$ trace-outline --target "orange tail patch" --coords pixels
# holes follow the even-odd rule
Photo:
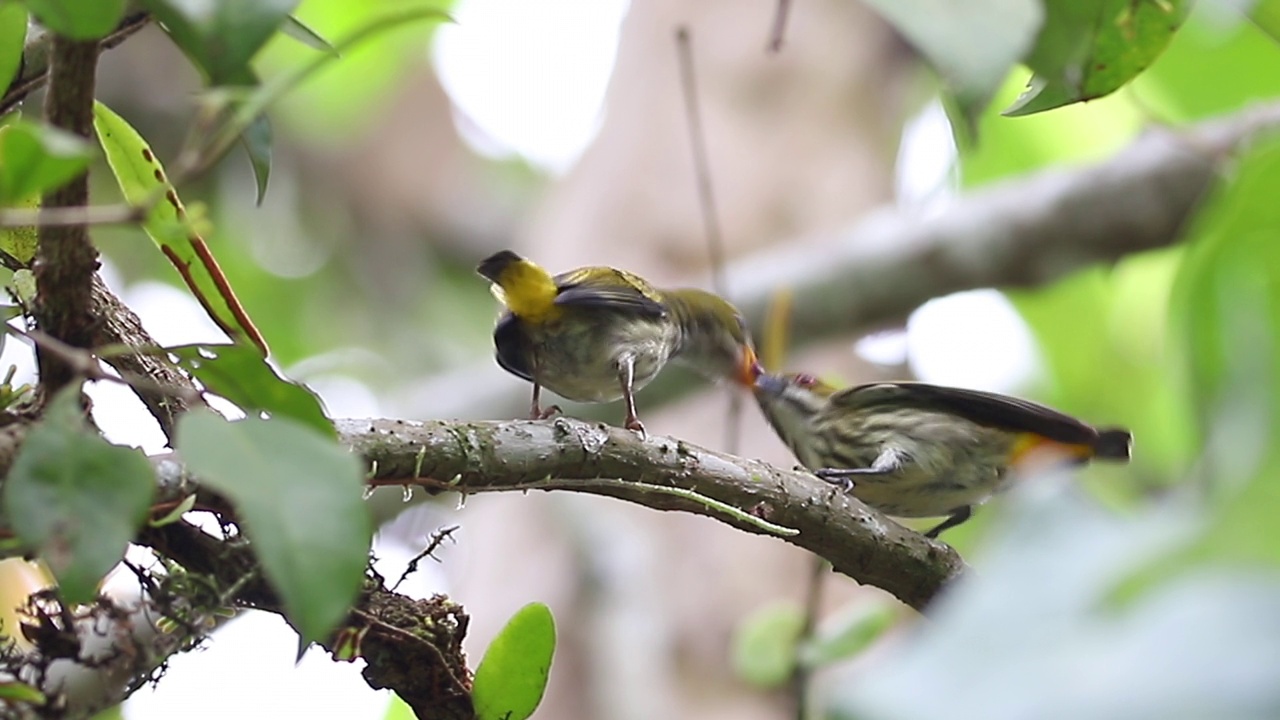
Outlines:
[[[1020,433],[1009,453],[1009,465],[1022,470],[1059,464],[1064,462],[1073,463],[1081,463],[1093,458],[1093,449],[1088,445],[1061,443],[1034,433]]]

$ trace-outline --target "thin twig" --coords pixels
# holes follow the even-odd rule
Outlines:
[[[124,204],[117,205],[54,207],[43,209],[32,209],[12,208],[0,209],[0,227],[53,227],[83,225],[99,225],[136,224],[145,219],[149,207]]]
[[[90,351],[69,345],[40,330],[23,330],[6,323],[3,330],[30,343],[35,347],[59,359],[71,369],[73,374],[91,381],[106,381],[122,385],[135,390],[143,390],[175,396],[189,403],[202,403],[200,393],[184,388],[166,385],[154,381],[149,378],[122,373],[120,376],[109,373],[102,368],[97,357]]]
[[[824,581],[830,570],[829,562],[815,553],[812,557],[811,570],[805,593],[802,625],[795,644],[795,654],[792,673],[789,684],[793,698],[796,720],[806,720],[808,713],[808,687],[812,673],[812,669],[802,656],[802,650],[811,644],[815,634],[821,603],[821,593]]]
[[[781,51],[784,41],[786,27],[791,5],[791,0],[778,0],[767,47],[770,52],[777,53]]]
[[[411,560],[402,574],[390,590],[394,593],[408,576],[417,571],[419,562],[426,557],[430,557],[439,563],[439,559],[434,557],[433,553],[442,543],[446,539],[456,542],[452,536],[461,526],[455,525],[437,530],[431,534],[431,539],[426,548]]]
[[[716,293],[727,300],[731,298],[726,277],[724,244],[716,206],[698,98],[691,34],[687,26],[679,26],[676,32],[677,52],[686,111],[686,121],[690,136],[695,175],[712,273],[712,286]],[[728,452],[737,453],[740,444],[742,408],[741,393],[731,392],[727,414],[725,446]]]

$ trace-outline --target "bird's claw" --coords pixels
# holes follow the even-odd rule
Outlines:
[[[830,484],[838,486],[846,492],[850,492],[855,488],[856,484],[852,478],[846,474],[842,474],[838,470],[824,469],[813,470],[813,474],[820,479]]]
[[[624,426],[626,429],[637,432],[642,440],[648,439],[645,428],[642,422],[636,416],[630,416],[625,421]]]
[[[531,414],[531,420],[545,420],[563,413],[562,412],[558,405],[552,405],[545,408],[539,409],[535,409]]]

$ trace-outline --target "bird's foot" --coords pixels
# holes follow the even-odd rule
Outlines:
[[[851,492],[855,488],[856,484],[852,477],[847,473],[837,469],[830,469],[824,468],[813,471],[813,475],[826,482],[837,486],[846,492]]]
[[[642,440],[648,439],[645,428],[639,418],[633,415],[629,415],[624,422],[624,427],[629,430],[637,432]]]
[[[562,412],[558,405],[552,405],[545,408],[535,408],[531,411],[531,415],[530,419],[535,420],[544,420],[561,414]]]

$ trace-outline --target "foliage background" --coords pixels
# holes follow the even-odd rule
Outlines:
[[[718,209],[731,261],[776,244],[815,254],[873,207],[891,202],[928,215],[958,192],[1034,171],[1105,159],[1152,124],[1182,125],[1280,96],[1280,51],[1273,38],[1220,3],[1202,2],[1152,67],[1114,96],[1029,117],[1001,117],[1025,84],[1027,71],[1014,72],[977,124],[979,141],[956,148],[936,97],[938,81],[887,24],[861,3],[795,2],[781,54],[763,52],[773,5],[659,0],[611,5],[458,0],[456,27],[413,26],[353,52],[274,108],[275,148],[271,188],[258,208],[248,164],[234,156],[182,195],[206,203],[214,229],[208,240],[288,375],[315,386],[333,416],[494,417],[489,392],[520,382],[491,367],[489,340],[495,304],[471,268],[496,248],[511,247],[554,269],[604,262],[636,270],[660,284],[711,283],[675,62],[674,27],[685,23],[693,32]],[[1262,147],[1233,171],[1181,245],[1087,270],[1045,289],[944,299],[855,346],[856,337],[796,349],[786,364],[852,382],[903,376],[1024,393],[1099,423],[1125,424],[1138,438],[1133,466],[1081,472],[1082,485],[1109,510],[1102,520],[1066,502],[1088,528],[1139,516],[1182,533],[1143,578],[1151,586],[1205,565],[1246,567],[1258,582],[1271,579],[1280,541],[1268,525],[1277,508],[1275,438],[1280,337],[1280,247],[1272,199],[1280,180],[1275,148]],[[802,551],[703,520],[562,493],[406,504],[385,489],[375,500],[387,520],[375,546],[392,576],[439,525],[462,524],[458,543],[412,580],[414,592],[446,591],[474,617],[467,648],[477,658],[506,618],[531,599],[547,602],[560,620],[560,647],[542,718],[788,717],[785,695],[744,682],[729,660],[734,636],[760,609],[800,601],[811,565]],[[405,716],[359,681],[354,670],[316,656],[292,670],[293,643],[281,621],[244,617],[214,636],[209,651],[177,659],[164,683],[125,704],[125,718],[193,711],[179,699],[198,692],[204,714],[314,712],[349,702],[353,714]],[[174,46],[154,27],[102,56],[98,95],[143,132],[161,158],[172,158],[182,142],[199,79]],[[111,283],[166,344],[219,338],[140,229],[95,229]],[[723,391],[706,390],[646,413],[650,431],[724,448],[727,400]],[[850,706],[874,701],[876,676],[859,674],[910,640],[905,619],[887,646],[820,674],[818,691]],[[946,538],[979,566],[984,548],[1035,529],[998,527],[1013,503],[998,501]],[[147,446],[159,438],[140,407],[115,394],[96,399],[95,414],[111,438]],[[296,14],[327,37],[336,37],[393,2],[305,1]],[[829,623],[885,599],[843,577],[827,578],[822,613]],[[743,453],[783,465],[793,462],[750,406],[740,422]],[[1065,541],[1018,569],[1042,574],[1051,595],[1055,566],[1100,559]],[[257,60],[262,75],[281,71],[315,52],[281,36]],[[505,142],[546,128],[578,131],[582,155],[525,141],[522,155]],[[1197,482],[1207,512],[1193,531],[1158,509],[1184,500]],[[592,90],[613,62],[598,118],[582,121]],[[839,689],[849,677],[866,678],[871,698],[841,699]],[[109,172],[94,172],[94,201],[116,198]],[[1117,529],[1110,552],[1124,556],[1141,541]],[[1240,430],[1237,417],[1262,417],[1262,429]],[[1259,415],[1240,409],[1250,396],[1265,406]],[[980,622],[1018,626],[995,611]],[[487,81],[498,100],[475,101]],[[570,55],[585,37],[595,54]],[[442,74],[451,62],[472,73]]]

